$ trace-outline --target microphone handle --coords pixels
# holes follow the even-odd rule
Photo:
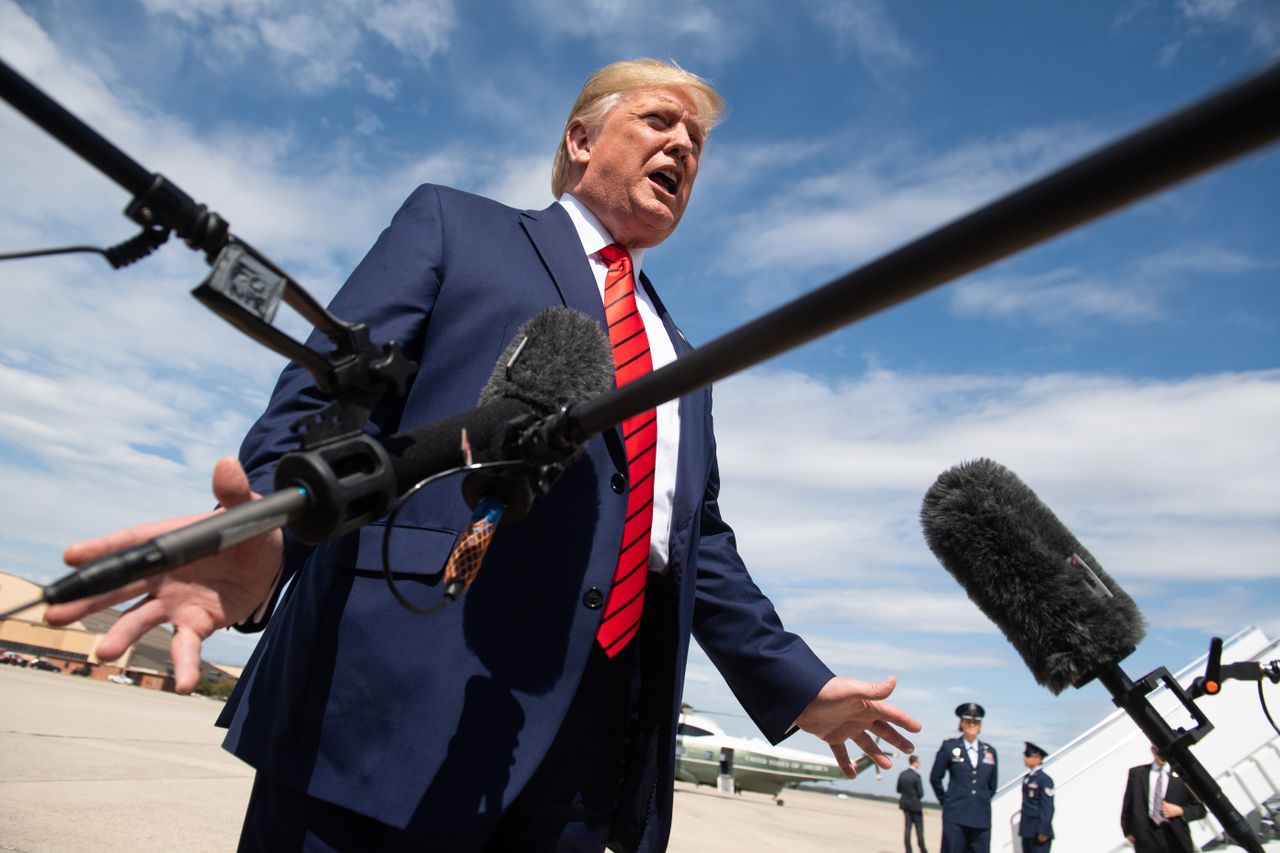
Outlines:
[[[64,603],[111,591],[127,584],[217,553],[303,517],[309,508],[310,500],[305,488],[289,488],[212,515],[194,523],[160,535],[148,541],[91,562],[45,587],[42,600],[50,604]]]
[[[1147,697],[1151,685],[1136,685],[1118,665],[1113,664],[1098,675],[1099,680],[1112,695],[1114,704],[1126,712],[1151,743],[1179,774],[1185,784],[1216,818],[1235,843],[1251,853],[1264,853],[1264,849],[1244,818],[1190,750],[1189,741],[1194,740],[1183,731],[1175,732],[1153,707]],[[1196,732],[1207,733],[1211,725],[1206,728],[1207,720],[1203,720]],[[1171,688],[1177,685],[1170,675],[1166,680]]]

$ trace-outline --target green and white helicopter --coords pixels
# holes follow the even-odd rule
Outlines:
[[[763,793],[773,797],[778,805],[784,804],[780,795],[785,787],[803,782],[840,780],[845,778],[833,757],[769,744],[758,738],[747,739],[727,735],[721,727],[704,714],[698,714],[687,704],[682,706],[676,737],[677,779],[699,785],[712,785],[727,793],[731,779],[733,793],[746,791]],[[859,774],[873,766],[869,758],[862,756],[854,763]]]

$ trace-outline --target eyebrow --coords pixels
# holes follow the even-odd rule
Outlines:
[[[664,106],[684,115],[689,125],[697,130],[698,137],[697,141],[700,146],[705,143],[709,131],[706,125],[697,112],[697,104],[693,105],[692,109],[688,109],[680,100],[668,94],[659,92],[655,93],[638,94],[632,102],[639,115],[660,106]]]

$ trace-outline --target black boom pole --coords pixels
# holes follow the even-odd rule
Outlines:
[[[227,242],[228,224],[215,213],[200,205],[178,187],[158,173],[151,173],[137,162],[0,60],[0,96],[28,118],[132,195],[134,199],[125,214],[140,225],[171,230],[195,249],[203,251],[210,260]]]

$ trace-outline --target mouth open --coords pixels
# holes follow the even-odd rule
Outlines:
[[[671,195],[675,195],[678,185],[678,181],[670,172],[663,170],[659,170],[649,174],[649,179]]]

